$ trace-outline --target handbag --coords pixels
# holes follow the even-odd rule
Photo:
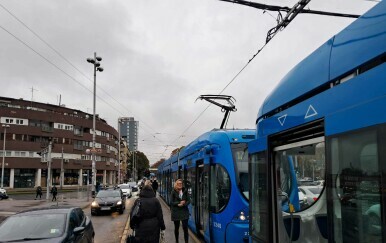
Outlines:
[[[126,243],[135,243],[135,230],[133,230],[133,232],[129,235],[128,235],[126,239]]]
[[[135,204],[130,214],[130,221],[131,221],[130,225],[135,225],[136,227],[139,223],[141,219],[140,210],[140,206],[141,204],[140,199],[137,199],[135,202]]]

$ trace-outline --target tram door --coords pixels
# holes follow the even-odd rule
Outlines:
[[[210,232],[208,231],[209,221],[209,209],[208,211],[209,203],[209,165],[204,166],[203,160],[197,162],[196,169],[197,173],[196,180],[196,190],[197,194],[196,201],[196,205],[197,209],[195,210],[196,214],[195,217],[197,232],[200,237],[204,237],[210,239],[208,235],[205,236],[205,232]]]

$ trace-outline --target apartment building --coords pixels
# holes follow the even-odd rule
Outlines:
[[[60,106],[4,97],[0,97],[1,146],[5,144],[5,148],[0,148],[0,166],[4,158],[4,177],[3,182],[5,188],[30,188],[47,185],[47,176],[48,166],[46,157],[39,155],[52,142],[51,164],[52,174],[51,172],[52,183],[59,185],[62,166],[64,175],[63,186],[68,187],[81,186],[91,182],[91,155],[85,151],[92,148],[93,115],[78,110]],[[97,172],[96,179],[102,184],[112,184],[116,182],[118,160],[118,132],[104,120],[96,116],[96,168]]]

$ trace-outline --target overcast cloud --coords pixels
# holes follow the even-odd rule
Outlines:
[[[139,150],[147,155],[151,164],[163,157],[168,157],[173,149],[188,143],[200,134],[220,126],[223,116],[219,107],[211,106],[188,130],[184,132],[208,105],[205,101],[195,101],[198,96],[204,94],[218,94],[232,79],[265,42],[267,30],[275,26],[276,12],[265,13],[261,10],[235,4],[213,0],[42,0],[28,1],[2,0],[0,8],[0,68],[1,96],[31,100],[31,88],[37,89],[33,94],[33,101],[45,103],[58,104],[58,96],[67,107],[92,113],[93,67],[85,60],[96,52],[103,58],[101,63],[105,71],[97,74],[97,113],[116,129],[118,117],[134,116],[140,122],[139,139]],[[290,69],[335,34],[351,23],[354,19],[301,14],[285,29],[279,33],[223,93],[236,99],[237,112],[231,114],[227,128],[254,128],[257,112],[264,99]],[[361,0],[312,0],[308,7],[312,9],[355,14],[363,14],[377,2]],[[3,7],[7,9],[53,47],[82,72],[78,71],[61,58],[6,11]],[[292,7],[298,0],[254,0],[255,2]]]

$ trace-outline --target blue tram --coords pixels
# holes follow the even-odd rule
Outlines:
[[[170,194],[176,179],[181,178],[191,197],[189,227],[200,238],[206,242],[248,242],[249,225],[248,216],[249,211],[248,204],[249,191],[248,182],[248,154],[247,143],[255,138],[255,130],[235,130],[215,129],[200,136],[173,156],[160,165],[157,174],[160,182],[159,193],[168,204],[170,203]]]
[[[386,1],[382,1],[339,33],[330,39],[291,70],[267,98],[259,110],[256,123],[257,131],[257,138],[248,144],[250,160],[249,166],[250,176],[250,242],[339,242],[386,242],[386,111]],[[284,206],[292,204],[291,200],[302,205],[289,210]],[[287,196],[294,190],[298,191],[298,199]]]

